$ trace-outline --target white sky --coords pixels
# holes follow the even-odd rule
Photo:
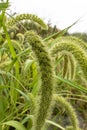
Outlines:
[[[87,0],[8,0],[11,2],[11,6],[10,8],[12,12],[21,13],[30,13],[38,15],[40,18],[44,19],[45,22],[48,22],[50,19],[50,21],[52,24],[53,25],[57,25],[58,28],[63,29],[70,25],[80,18],[81,17],[82,17],[80,21],[68,31],[71,32],[87,32]]]

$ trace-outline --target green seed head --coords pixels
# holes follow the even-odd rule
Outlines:
[[[34,52],[36,57],[39,64],[41,75],[42,84],[40,90],[40,95],[36,98],[38,99],[35,112],[34,125],[32,129],[35,130],[42,130],[42,129],[44,125],[46,117],[47,118],[49,111],[52,99],[53,93],[54,84],[53,79],[53,70],[52,66],[51,59],[46,49],[46,48],[42,42],[41,38],[38,36],[37,36],[35,32],[31,31],[27,32],[25,34],[25,39],[32,47],[33,52]]]
[[[64,108],[65,108],[66,111],[71,120],[71,125],[72,123],[73,130],[75,129],[78,130],[76,128],[80,127],[79,126],[79,124],[77,116],[75,111],[69,102],[64,98],[55,94],[53,95],[53,99],[55,102],[57,107],[58,103],[59,104]]]
[[[54,47],[53,48],[51,51],[52,53],[52,55],[59,53],[63,51],[66,51],[73,55],[73,56],[75,59],[77,63],[78,63],[84,74],[85,78],[87,78],[87,57],[86,53],[83,48],[82,48],[78,45],[72,42],[62,42],[64,43],[61,42],[59,43]]]

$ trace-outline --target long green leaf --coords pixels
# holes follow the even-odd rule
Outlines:
[[[76,88],[76,89],[81,91],[85,93],[87,93],[87,89],[84,87],[80,85],[78,85],[78,84],[71,81],[63,78],[59,76],[54,76],[54,77],[63,82],[71,86],[72,87]]]
[[[2,23],[3,27],[3,29],[6,35],[7,40],[8,42],[8,46],[11,53],[13,59],[17,58],[16,57],[16,53],[13,46],[12,45],[11,40],[6,27],[3,21],[3,25]],[[19,80],[20,77],[19,72],[20,67],[19,66],[19,62],[18,59],[15,63],[15,77]],[[16,102],[17,99],[17,95],[16,91],[13,90],[13,96],[16,96],[14,98]],[[18,82],[17,81],[15,86],[16,86],[17,89],[19,86]]]
[[[48,123],[57,127],[61,129],[61,130],[65,130],[65,128],[64,128],[58,124],[52,121],[48,120],[46,120],[46,123]]]
[[[20,123],[20,122],[13,120],[6,122],[3,123],[4,126],[4,124],[10,126],[11,126],[17,129],[18,130],[28,130],[24,127],[25,126]]]
[[[22,91],[20,90],[15,88],[17,92],[18,91],[23,97],[26,97],[24,98],[28,101],[30,101],[29,96]]]
[[[44,39],[43,40],[43,41],[47,41],[51,39],[52,38],[60,36],[62,36],[73,26],[81,19],[79,19],[76,21],[71,25],[61,31],[55,33],[51,35]]]

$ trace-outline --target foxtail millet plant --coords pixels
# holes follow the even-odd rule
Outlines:
[[[67,54],[64,55],[64,56],[63,69],[63,77],[65,77],[67,73],[69,65],[68,67],[68,64],[69,60]]]
[[[54,81],[53,74],[54,76],[53,69],[50,56],[49,55],[41,39],[37,34],[36,36],[36,33],[32,31],[28,31],[30,32],[26,32],[25,35],[25,39],[32,47],[33,52],[34,52],[39,64],[40,69],[41,73],[41,77],[42,83],[40,91],[40,96],[38,97],[40,97],[36,107],[35,115],[34,120],[34,125],[32,129],[35,130],[42,130],[43,126],[44,128],[45,119],[47,118],[49,109],[50,109],[52,99],[53,95]]]
[[[55,39],[53,40],[55,41],[52,41],[51,49],[55,44],[56,46],[56,42],[57,44],[60,43],[65,43],[65,42],[69,43],[73,43],[79,46],[83,49],[86,54],[87,50],[87,43],[81,40],[81,39],[74,36],[61,36]],[[67,60],[68,58],[68,62],[66,67],[64,63],[64,67],[63,65],[64,70],[68,73],[66,73],[68,77],[67,76],[67,80],[68,78],[72,80],[74,80],[76,75],[76,64],[77,66],[74,56],[69,53],[68,54],[67,54],[68,53],[64,51],[62,52],[66,54],[68,55],[66,56],[68,56]],[[65,61],[66,63],[66,61],[65,57],[63,63]],[[65,73],[64,71],[63,74]],[[64,78],[64,75],[63,76]]]
[[[58,73],[59,74],[60,72],[63,77],[64,78],[72,80],[74,80],[76,75],[76,63],[75,59],[72,54],[68,53],[70,52],[68,52],[64,51],[60,52],[56,54],[55,53],[55,58],[53,55],[55,63],[56,75]],[[57,62],[58,60],[58,64]]]
[[[69,64],[70,70],[69,69],[70,73],[69,79],[74,80],[75,79],[76,71],[76,62],[74,57],[72,56],[74,55],[70,55],[68,56],[70,65]]]
[[[52,46],[53,45],[60,42],[64,43],[65,42],[70,42],[68,43],[72,42],[78,45],[82,48],[85,49],[83,50],[87,52],[87,43],[85,42],[81,39],[74,36],[62,36],[57,38],[52,42]]]
[[[69,102],[63,97],[56,94],[54,94],[53,97],[53,99],[56,104],[57,107],[59,103],[61,106],[61,107],[65,108],[66,111],[71,120],[71,126],[72,130],[78,130],[79,128],[79,122],[75,111]],[[66,128],[67,130],[67,127]]]
[[[12,18],[9,20],[8,21],[6,25],[8,26],[6,27],[10,27],[16,24],[17,23],[18,23],[23,20],[30,20],[39,24],[42,28],[47,30],[48,28],[48,26],[44,23],[42,19],[41,20],[38,16],[31,14],[21,14],[19,15],[15,16],[17,17]]]
[[[54,76],[53,68],[52,64],[51,59],[48,52],[47,51],[45,46],[42,41],[42,40],[35,32],[31,31],[24,33],[23,41],[24,43],[24,36],[25,38],[25,42],[28,42],[31,46],[34,53],[37,59],[41,73],[40,75],[41,75],[42,84],[41,85],[40,92],[37,97],[36,100],[36,109],[34,113],[34,124],[32,130],[42,130],[44,128],[45,120],[48,117],[49,113],[49,109],[50,111],[53,95],[53,89],[55,84],[54,81],[53,74]],[[13,26],[23,20],[30,20],[35,22],[41,25],[42,28],[47,29],[47,25],[45,25],[45,24],[41,19],[34,15],[30,14],[21,14],[23,15],[19,15],[12,19],[7,21],[7,23],[6,25],[9,32],[11,30],[8,28],[12,27],[10,26],[15,27]],[[75,128],[77,130],[78,130],[78,120],[77,122],[75,115],[74,118],[71,114],[71,118],[73,127],[69,127],[65,129],[75,130],[72,128]],[[70,50],[73,54],[77,61],[79,62],[80,56],[78,59],[78,55],[80,54],[80,51],[77,51],[78,52],[77,54],[75,53],[76,51],[74,48],[75,47],[72,47],[73,49]],[[85,58],[87,58],[84,53],[82,49],[81,51],[82,51],[81,53],[84,58],[82,58],[80,63],[79,63],[81,66],[84,73],[87,69],[87,68],[83,69],[82,60]],[[15,30],[12,30],[11,34],[11,38],[12,38],[18,35],[17,34],[15,31]],[[33,110],[34,104],[31,104],[31,113],[33,113]],[[70,51],[66,49],[68,48],[66,47],[64,47],[65,51]],[[70,111],[67,109],[70,109],[66,107],[69,114]],[[87,65],[87,62],[84,63]],[[61,49],[58,50],[61,51]],[[16,45],[15,42],[14,44]],[[75,122],[74,120],[75,118]],[[32,99],[33,101],[33,98]]]
[[[75,59],[72,54],[71,54],[68,52],[61,52],[62,55],[64,55],[64,58],[62,62],[63,62],[62,68],[63,68],[62,72],[63,70],[63,78],[66,78],[70,80],[74,80],[75,79],[76,71],[76,63]]]
[[[83,48],[82,48],[78,45],[72,42],[66,42],[68,41],[64,42],[60,42],[54,46],[51,50],[52,55],[56,54],[60,52],[70,52],[72,54],[76,61],[79,65],[82,70],[82,72],[83,72],[86,79],[87,79],[87,57],[86,53]]]
[[[63,38],[64,41],[64,39],[68,41],[73,41],[71,42],[75,43],[80,46],[87,52],[87,43],[85,42],[81,39],[74,36],[68,36],[64,37],[60,37]]]

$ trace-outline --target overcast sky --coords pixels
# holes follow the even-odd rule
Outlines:
[[[87,0],[8,0],[12,3],[9,5],[11,5],[10,9],[12,12],[13,14],[13,12],[20,13],[30,13],[38,15],[40,18],[44,19],[45,22],[49,21],[49,19],[52,24],[53,25],[57,25],[58,28],[63,29],[70,25],[81,17],[82,17],[78,23],[69,30],[69,32],[87,32]]]

